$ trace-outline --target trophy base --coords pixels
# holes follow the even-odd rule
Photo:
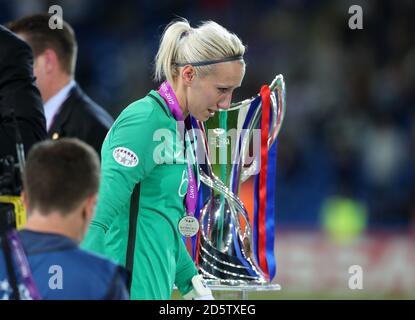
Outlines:
[[[225,284],[223,281],[214,279],[205,279],[205,282],[212,291],[214,297],[218,300],[249,300],[249,294],[255,292],[261,292],[280,291],[282,287],[278,284],[266,283],[248,283],[250,282],[242,283],[240,281],[236,281],[233,283],[228,281],[227,280]]]

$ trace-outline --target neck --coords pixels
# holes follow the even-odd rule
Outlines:
[[[45,103],[47,103],[49,99],[56,95],[59,91],[67,85],[69,84],[69,83],[73,78],[70,76],[66,74],[60,74],[52,78],[49,84],[48,89],[42,96],[44,104]]]
[[[172,87],[177,99],[179,103],[180,108],[182,111],[183,115],[183,119],[185,119],[189,113],[188,108],[186,96],[186,90],[184,86],[180,86],[177,82],[173,83],[172,82],[171,87]]]
[[[31,210],[28,220],[24,228],[28,230],[39,232],[51,233],[60,234],[70,238],[80,243],[81,239],[79,232],[79,222],[77,218],[78,214],[76,213],[70,213],[64,216],[58,212],[52,212],[47,215],[42,215],[38,210]]]

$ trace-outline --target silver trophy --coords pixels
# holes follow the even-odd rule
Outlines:
[[[248,212],[239,197],[239,185],[260,171],[260,159],[258,150],[253,150],[252,146],[258,138],[258,126],[261,120],[262,112],[262,104],[261,99],[258,95],[251,98],[231,105],[230,109],[220,112],[225,112],[237,110],[237,128],[233,130],[233,134],[227,135],[226,128],[216,128],[208,135],[203,123],[197,121],[197,126],[202,132],[202,143],[197,145],[207,155],[202,162],[198,161],[198,171],[200,179],[210,192],[205,203],[201,208],[199,217],[200,229],[197,263],[200,270],[210,287],[231,286],[236,287],[263,286],[269,283],[254,256],[252,230]],[[268,139],[268,149],[273,145],[280,131],[284,118],[286,106],[285,101],[285,84],[282,75],[277,75],[269,86],[271,92],[270,115],[270,123]],[[225,158],[230,152],[232,164],[219,165],[220,172],[215,174],[212,162],[212,153],[217,152]],[[229,140],[234,142],[229,149]]]

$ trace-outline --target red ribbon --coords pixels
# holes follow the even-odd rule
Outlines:
[[[261,131],[260,169],[259,184],[259,199],[258,222],[258,250],[259,264],[266,278],[269,279],[269,274],[266,256],[266,210],[267,188],[266,189],[267,181],[268,145],[269,126],[270,114],[270,88],[266,85],[262,85],[260,93],[262,100],[262,108]]]
[[[195,258],[194,256],[196,267],[200,266],[199,265],[199,260],[200,246],[200,242],[201,232],[200,229],[197,235],[196,248]]]
[[[186,237],[185,241],[185,245],[187,250],[188,251],[190,256],[192,257],[192,238],[190,237]]]

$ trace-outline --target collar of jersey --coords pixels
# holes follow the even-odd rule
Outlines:
[[[160,95],[156,90],[151,90],[149,94],[150,94],[157,99],[160,105],[164,110],[165,113],[170,117],[174,119],[173,115],[167,105],[163,98]]]
[[[27,255],[33,255],[46,252],[65,250],[73,249],[78,248],[78,244],[71,239],[63,235],[55,233],[50,233],[40,232],[28,230],[22,229],[24,230],[19,231],[19,236],[21,240],[22,244]]]

